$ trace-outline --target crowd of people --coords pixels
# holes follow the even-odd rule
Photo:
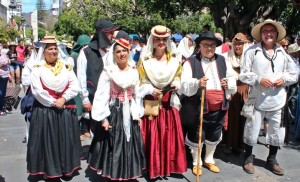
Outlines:
[[[13,83],[17,87],[24,86],[26,94],[22,101],[21,109],[27,123],[26,131],[27,149],[27,170],[30,175],[41,175],[45,178],[71,177],[75,171],[79,170],[82,150],[81,141],[85,136],[92,139],[87,160],[88,166],[99,175],[114,180],[129,180],[145,175],[152,179],[162,176],[169,176],[173,173],[181,174],[187,172],[187,155],[192,157],[192,172],[196,175],[202,175],[202,166],[217,174],[222,171],[213,158],[218,144],[224,143],[223,152],[228,153],[235,152],[244,154],[242,170],[250,174],[254,173],[254,156],[251,151],[257,142],[261,131],[265,134],[269,153],[266,159],[266,168],[277,175],[284,175],[284,170],[277,161],[277,152],[284,143],[286,136],[284,126],[291,124],[295,126],[295,137],[300,139],[300,96],[298,87],[300,47],[300,35],[294,43],[286,37],[286,29],[279,23],[269,19],[254,26],[250,34],[256,41],[252,42],[246,34],[237,33],[231,42],[224,42],[221,34],[210,31],[208,26],[194,41],[190,35],[184,35],[183,39],[177,43],[172,38],[172,31],[167,27],[158,24],[152,28],[148,37],[130,37],[127,33],[114,25],[110,20],[103,18],[96,22],[94,36],[80,35],[72,48],[64,44],[60,44],[54,36],[46,36],[41,40],[27,47],[19,40],[18,45],[2,43],[0,62],[0,115],[4,116],[10,112],[4,106],[4,99],[8,82]],[[205,153],[203,160],[200,152]]]

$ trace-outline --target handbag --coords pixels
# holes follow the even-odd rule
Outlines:
[[[256,101],[257,96],[259,92],[257,91],[256,95],[255,93],[254,95],[252,90],[252,93],[250,90],[250,93],[248,95],[247,101],[245,102],[243,106],[240,114],[247,118],[252,118],[253,116],[254,109]]]
[[[159,100],[144,100],[144,115],[151,116],[157,116],[159,112],[160,104],[159,105]]]

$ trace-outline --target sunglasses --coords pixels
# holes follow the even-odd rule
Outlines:
[[[263,30],[260,32],[264,34],[271,33],[276,33],[278,31],[275,29],[272,29],[268,30]]]

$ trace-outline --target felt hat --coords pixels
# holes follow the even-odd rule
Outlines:
[[[98,30],[102,30],[104,32],[110,32],[114,31],[118,29],[118,27],[114,26],[111,21],[105,18],[104,18],[97,20],[97,21],[95,25],[95,28],[98,32]]]
[[[164,26],[160,25],[158,25],[154,26],[151,30],[151,34],[154,36],[159,37],[169,37],[171,34],[171,30],[168,28]]]
[[[116,42],[117,43],[126,48],[130,50],[130,42],[128,40],[121,38],[119,39],[117,39]]]
[[[39,42],[43,43],[47,43],[45,44],[52,43],[58,43],[57,38],[56,40],[55,36],[46,36]]]
[[[215,34],[211,31],[206,31],[208,32],[204,32],[200,35],[198,40],[196,40],[200,42],[198,43],[201,43],[201,41],[206,40],[212,40],[216,41],[217,45],[217,47],[221,45],[222,45],[222,41],[215,37]]]
[[[279,23],[271,19],[268,19],[254,26],[252,30],[251,29],[251,34],[254,39],[258,41],[261,41],[261,29],[264,25],[269,24],[273,25],[277,30],[278,33],[277,40],[278,41],[282,40],[286,35],[286,31],[284,27]]]

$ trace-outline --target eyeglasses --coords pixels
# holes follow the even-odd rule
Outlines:
[[[215,48],[216,47],[216,43],[211,43],[213,44],[200,44],[205,48]]]
[[[260,32],[264,34],[273,33],[277,33],[277,30],[275,29],[272,29],[268,30],[263,30]]]
[[[164,41],[162,42],[166,42],[168,38],[160,38],[156,37],[154,40],[159,42]]]

